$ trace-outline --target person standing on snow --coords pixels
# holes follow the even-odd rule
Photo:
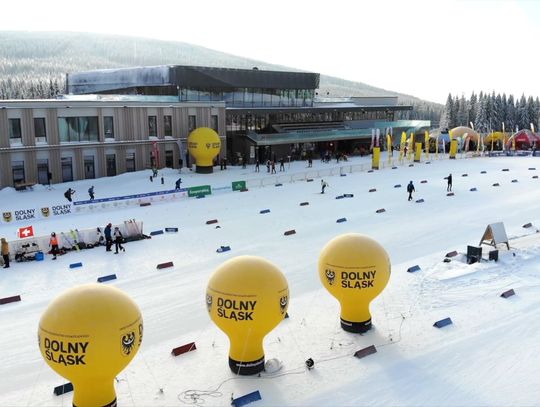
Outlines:
[[[106,251],[111,251],[112,243],[113,243],[112,238],[112,232],[111,227],[112,229],[112,224],[110,223],[105,227],[104,232],[106,243]]]
[[[412,182],[411,180],[407,186],[407,191],[409,194],[408,201],[411,201],[413,199],[412,194],[414,191],[415,193],[415,188],[413,184],[413,180]]]
[[[0,238],[1,244],[1,249],[0,249],[4,263],[3,269],[4,268],[9,268],[10,266],[10,260],[9,245],[6,239],[4,238]]]
[[[75,192],[75,190],[68,188],[64,194],[65,198],[70,202],[72,202],[72,196]]]
[[[114,235],[115,249],[115,254],[118,254],[119,250],[119,249],[125,252],[125,248],[122,245],[123,240],[123,236],[118,227],[115,227],[113,235]]]
[[[329,186],[327,182],[323,180],[321,180],[321,194],[324,194],[325,192],[325,188]]]
[[[89,193],[90,200],[94,200],[94,186],[91,186],[88,190],[88,195]]]
[[[452,174],[449,174],[447,178],[446,176],[445,179],[447,179],[447,192],[450,191],[452,191]]]
[[[181,188],[181,178],[179,178],[175,183],[175,190],[180,190]]]
[[[51,260],[56,260],[59,249],[58,239],[56,236],[55,232],[52,232],[51,235],[49,242],[49,246],[51,249],[50,253],[53,255],[53,259]]]

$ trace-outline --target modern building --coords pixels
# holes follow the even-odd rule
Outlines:
[[[66,78],[67,94],[56,100],[32,100],[0,101],[0,187],[29,183],[47,183],[49,173],[53,183],[115,175],[156,166],[176,168],[191,161],[186,148],[187,135],[197,127],[210,127],[217,131],[222,141],[221,158],[235,164],[244,160],[297,159],[329,153],[360,154],[369,151],[372,134],[378,130],[383,135],[391,131],[395,136],[403,131],[419,133],[430,127],[430,121],[396,120],[396,113],[411,110],[411,106],[399,105],[397,97],[333,98],[318,96],[319,74],[314,73],[273,71],[186,66],[156,66],[92,71],[68,74]]]

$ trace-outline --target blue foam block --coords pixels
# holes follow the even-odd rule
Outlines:
[[[482,173],[480,174],[485,174],[488,172],[484,170],[480,172]]]
[[[342,195],[338,196],[337,195],[335,199],[342,199],[345,197]]]
[[[245,395],[232,400],[232,405],[236,407],[240,407],[248,404],[255,401],[260,400],[262,399],[260,394],[259,391],[254,391],[256,392],[249,393]]]
[[[416,199],[416,203],[423,203],[424,201],[424,199],[422,198],[417,200]]]
[[[166,227],[165,230],[165,232],[178,232],[178,228],[176,227]]]
[[[280,183],[275,184],[276,187],[282,186],[284,184]]]
[[[401,184],[397,184],[393,186],[395,187],[393,188],[401,188]]]
[[[54,388],[54,394],[58,396],[69,392],[73,391],[73,384],[70,382],[67,383]]]
[[[157,230],[155,231],[151,231],[150,234],[152,236],[159,235],[164,233],[163,230]]]
[[[217,253],[221,253],[224,252],[229,251],[231,250],[230,246],[219,246],[221,247],[216,250]]]
[[[340,223],[345,222],[348,220],[345,218],[340,218],[335,222]]]
[[[73,268],[82,267],[82,262],[77,262],[79,263],[73,263],[69,265],[69,268]]]
[[[411,272],[410,273],[414,272],[419,271],[421,270],[420,266],[416,265],[414,266],[413,266],[407,269],[407,272]]]
[[[453,323],[450,317],[447,318],[443,319],[438,321],[433,324],[434,327],[441,328],[445,326],[449,325]]]
[[[354,194],[344,194],[344,196],[343,194],[344,198],[353,198],[354,196]]]
[[[111,274],[106,276],[98,277],[97,282],[104,282],[116,279],[116,274]]]
[[[340,176],[342,176],[343,177],[348,175],[346,174],[340,174]]]
[[[270,209],[262,209],[264,210],[260,210],[260,214],[270,213]]]
[[[472,192],[477,191],[477,189],[478,188],[474,187],[469,190]]]

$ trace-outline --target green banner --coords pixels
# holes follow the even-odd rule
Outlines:
[[[246,189],[246,181],[233,181],[232,184],[232,190],[235,191],[239,191],[245,189]]]
[[[210,195],[211,193],[211,186],[209,185],[203,185],[201,186],[197,186],[188,188],[188,195],[189,197],[193,197],[201,195]]]

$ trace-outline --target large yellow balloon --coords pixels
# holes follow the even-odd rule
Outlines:
[[[88,284],[69,289],[54,300],[43,314],[39,323],[38,340],[41,353],[47,364],[60,375],[71,381],[74,387],[73,405],[79,407],[91,407],[116,406],[116,395],[114,387],[114,377],[133,359],[141,344],[143,333],[143,323],[140,310],[133,300],[122,291],[114,287],[97,284]]]
[[[369,309],[370,302],[379,295],[388,283],[391,271],[391,265],[388,255],[382,246],[374,240],[367,236],[354,233],[349,233],[337,237],[328,242],[322,250],[319,257],[318,267],[320,279],[324,286],[341,304],[341,327],[348,332],[361,333],[368,331],[371,327],[371,315]]]
[[[196,173],[213,173],[213,160],[219,153],[221,145],[219,136],[212,128],[200,127],[191,132],[188,137],[188,149],[190,153],[196,160]]]
[[[217,268],[209,280],[206,293],[206,299],[207,309],[211,318],[218,327],[228,335],[230,341],[229,362],[229,367],[235,374],[246,375],[256,374],[264,369],[264,360],[263,339],[286,316],[289,300],[289,293],[287,280],[280,270],[270,262],[262,258],[254,256],[239,256],[225,262]]]

